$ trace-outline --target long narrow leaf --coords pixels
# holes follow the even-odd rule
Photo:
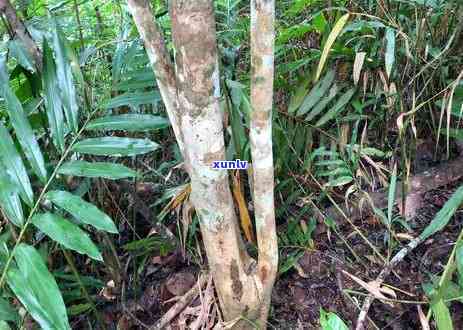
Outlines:
[[[395,58],[395,42],[396,40],[395,33],[394,29],[390,28],[386,28],[386,42],[385,61],[385,65],[386,73],[389,78],[391,73]]]
[[[6,103],[6,107],[11,123],[15,130],[16,135],[26,156],[34,171],[40,180],[45,183],[47,179],[47,173],[45,168],[43,156],[40,149],[29,122],[25,114],[21,104],[9,85],[9,78],[7,73],[6,64],[3,58],[0,62],[0,93],[4,98]]]
[[[13,141],[7,130],[0,120],[0,162],[3,163],[5,171],[7,172],[12,180],[19,189],[19,193],[22,198],[28,205],[32,205],[34,197],[30,181],[22,160],[16,149]]]
[[[15,251],[14,257],[17,264],[18,268],[12,268],[8,271],[7,278],[8,285],[30,314],[40,325],[44,329],[71,329],[69,324],[65,306],[58,286],[54,278],[48,270],[40,254],[31,246],[21,243]]]
[[[137,172],[132,170],[131,169],[119,164],[100,162],[73,161],[65,163],[58,169],[58,173],[64,175],[68,175],[95,178],[99,177],[102,178],[116,180],[126,178],[137,177]]]
[[[4,212],[8,219],[14,224],[21,228],[24,222],[24,217],[22,208],[20,200],[18,194],[18,189],[15,184],[11,180],[4,169],[0,165],[0,207]]]
[[[62,208],[71,214],[77,219],[98,229],[113,233],[119,233],[111,218],[92,204],[85,201],[80,197],[65,191],[50,191],[44,196],[49,200],[56,205]]]
[[[124,114],[122,115],[117,115],[100,118],[93,120],[87,124],[86,129],[89,130],[113,130],[136,131],[146,131],[160,129],[169,126],[169,121],[165,118],[160,116],[156,116],[147,114]]]
[[[319,127],[323,125],[336,116],[339,112],[343,110],[346,105],[350,100],[354,94],[356,90],[355,88],[351,88],[342,95],[340,97],[336,103],[331,109],[326,112],[324,116],[322,116],[319,120],[315,125],[315,126]]]
[[[312,109],[313,106],[319,102],[319,101],[325,94],[333,83],[335,77],[335,73],[332,69],[324,77],[324,78],[315,85],[310,92],[305,98],[302,104],[297,113],[298,117],[305,114]]]
[[[77,253],[85,254],[94,259],[99,261],[103,260],[101,255],[97,248],[85,232],[73,223],[61,217],[51,213],[45,213],[41,214],[38,214],[34,216],[31,223],[52,239],[67,248],[79,252]]]
[[[62,152],[64,151],[64,138],[65,134],[64,125],[64,117],[61,100],[58,87],[58,79],[56,73],[56,68],[51,48],[49,46],[45,38],[43,45],[44,58],[43,65],[43,85],[45,96],[46,111],[53,141],[57,149]]]
[[[100,138],[89,138],[75,144],[72,149],[73,151],[85,154],[120,157],[125,156],[131,156],[148,153],[158,148],[158,144],[146,139],[140,139],[117,137],[102,137]]]
[[[345,14],[338,20],[329,35],[324,46],[317,69],[314,81],[318,81],[330,51],[334,42],[341,32],[343,28],[347,22],[349,18],[349,14]]]
[[[78,110],[77,95],[72,73],[72,67],[66,52],[66,40],[59,28],[54,20],[52,20],[52,33],[53,47],[55,54],[57,74],[66,120],[69,127],[72,131],[77,132],[78,128]]]

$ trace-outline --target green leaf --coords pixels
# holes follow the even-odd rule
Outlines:
[[[159,92],[155,91],[149,92],[140,92],[126,93],[115,97],[111,99],[103,106],[107,109],[115,108],[128,105],[135,107],[144,104],[152,104],[157,103],[161,100],[160,97]]]
[[[156,116],[147,114],[125,114],[121,115],[108,116],[101,118],[96,119],[89,122],[86,127],[87,130],[122,130],[131,132],[138,131],[146,131],[160,129],[169,126],[169,121],[165,118],[160,116]]]
[[[73,223],[61,217],[51,213],[36,214],[32,219],[31,223],[52,239],[67,248],[79,252],[77,253],[85,254],[94,259],[101,261],[103,260],[101,255],[97,248],[85,232]]]
[[[314,86],[310,92],[305,98],[297,114],[299,116],[306,114],[313,106],[319,102],[319,101],[325,94],[333,83],[335,76],[334,70],[330,70],[324,77],[323,79],[316,84]]]
[[[137,177],[138,173],[120,164],[101,162],[72,161],[64,164],[59,168],[58,173],[60,174],[94,178],[98,177],[115,180],[124,178]]]
[[[332,312],[325,312],[321,307],[320,310],[320,324],[323,330],[348,330],[347,326],[339,316]]]
[[[59,151],[63,152],[65,147],[64,142],[65,131],[64,126],[64,117],[61,99],[59,93],[58,79],[56,73],[56,68],[51,48],[49,47],[48,42],[44,38],[43,47],[43,76],[42,74],[44,92],[45,96],[46,111],[53,141],[56,147]]]
[[[345,185],[353,181],[353,178],[350,176],[342,176],[338,178],[337,178],[326,183],[325,186],[330,187],[336,187]]]
[[[444,205],[439,211],[431,222],[423,231],[420,235],[421,240],[424,240],[445,227],[457,210],[463,201],[463,185],[456,190],[448,201]]]
[[[89,138],[75,144],[72,148],[73,151],[85,154],[120,157],[125,156],[131,156],[148,153],[158,148],[159,145],[147,139],[141,139],[117,137],[100,137],[98,138]]]
[[[438,299],[437,301],[431,303],[431,307],[434,317],[436,321],[437,327],[438,330],[453,330],[453,324],[449,310],[442,299]]]
[[[387,218],[388,224],[389,226],[392,222],[392,218],[393,208],[395,201],[396,190],[397,180],[397,164],[394,164],[394,166],[393,171],[391,176],[391,180],[388,192],[388,199]]]
[[[458,271],[459,281],[460,287],[462,287],[463,289],[463,246],[462,242],[458,242],[460,243],[459,246],[456,251],[456,255],[455,258]]]
[[[12,56],[17,59],[18,63],[23,67],[28,70],[32,72],[35,72],[36,70],[34,65],[34,61],[31,55],[27,50],[22,41],[18,39],[13,39],[8,42],[8,47]]]
[[[55,54],[57,74],[64,111],[64,112],[68,126],[72,131],[77,132],[78,128],[78,107],[76,90],[73,79],[71,62],[67,55],[66,46],[67,41],[63,35],[63,34],[57,25],[55,20],[52,18],[52,35],[53,47]]]
[[[50,191],[44,196],[49,200],[56,205],[62,208],[71,214],[77,219],[98,229],[113,233],[119,233],[111,218],[92,204],[87,202],[80,197],[65,191]]]
[[[386,36],[385,34],[386,40],[385,62],[386,73],[389,78],[390,78],[390,76],[395,59],[395,43],[396,39],[395,34],[395,30],[391,28],[386,28]]]
[[[9,304],[7,300],[0,298],[0,320],[5,321],[12,321],[16,322],[19,319],[16,310]]]
[[[23,200],[29,205],[33,204],[34,197],[30,181],[22,160],[16,149],[13,141],[7,130],[0,120],[0,161],[4,166],[5,171],[8,173],[11,179],[19,189],[19,193]]]
[[[334,99],[338,92],[338,88],[337,84],[333,84],[333,85],[330,89],[329,94],[322,98],[318,104],[309,113],[305,119],[307,121],[311,121],[324,110],[329,103]]]
[[[15,130],[16,135],[23,150],[34,171],[42,182],[45,183],[47,179],[47,173],[45,168],[43,156],[40,149],[31,127],[20,102],[10,87],[6,66],[4,57],[0,62],[0,94],[5,98],[6,107],[11,123]]]
[[[322,72],[323,68],[328,57],[330,51],[334,42],[341,32],[343,28],[347,22],[349,18],[349,14],[345,14],[338,20],[329,35],[327,39],[323,48],[322,54],[318,65],[314,81],[318,81]]]
[[[4,169],[3,170],[0,165],[0,206],[9,220],[18,227],[22,227],[24,220],[23,210],[21,204],[18,194],[18,190],[17,186],[13,183]]]
[[[11,330],[11,329],[7,322],[2,320],[0,320],[0,330]]]
[[[40,254],[36,251],[34,247],[22,243],[16,248],[14,256],[18,268],[12,268],[8,271],[7,278],[8,285],[34,319],[38,322],[43,329],[71,329],[69,324],[65,306],[58,286],[55,280],[48,270]]]
[[[355,93],[356,89],[355,88],[351,88],[342,95],[340,97],[333,107],[326,112],[318,121],[315,125],[315,126],[319,127],[323,125],[335,117],[339,112],[343,110],[346,105],[350,100]]]

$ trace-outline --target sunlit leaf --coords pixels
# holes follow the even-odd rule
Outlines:
[[[386,43],[385,60],[386,75],[390,78],[390,76],[395,59],[395,30],[391,28],[386,28]]]
[[[337,21],[329,35],[327,39],[323,48],[322,54],[318,65],[314,81],[318,81],[323,69],[334,42],[341,32],[343,28],[347,22],[349,18],[349,14],[345,14]]]
[[[131,156],[148,153],[158,148],[159,145],[147,139],[141,139],[117,137],[101,137],[99,138],[89,138],[76,143],[72,148],[73,151],[85,154],[120,157],[125,156]]]
[[[437,327],[438,330],[453,330],[453,324],[449,309],[448,309],[443,300],[444,299],[438,299],[438,300],[431,303],[431,307],[434,317],[436,321]]]

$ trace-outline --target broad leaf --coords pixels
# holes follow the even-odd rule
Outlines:
[[[71,329],[69,324],[65,306],[58,286],[55,280],[48,270],[40,254],[36,251],[34,247],[21,243],[17,248],[14,255],[18,268],[12,268],[8,271],[7,278],[8,285],[34,319],[38,322],[43,329]]]
[[[101,137],[99,138],[89,138],[75,144],[72,149],[73,151],[85,154],[89,154],[103,156],[115,156],[113,157],[132,156],[147,153],[156,150],[159,145],[147,139],[141,139],[117,137]]]
[[[34,135],[30,124],[27,118],[20,102],[10,87],[9,80],[4,59],[0,60],[0,94],[5,98],[6,107],[11,123],[15,130],[16,135],[21,146],[26,156],[34,171],[42,182],[45,183],[47,179],[47,173],[46,171],[43,157],[36,139]]]
[[[62,165],[61,166],[58,171],[59,174],[94,178],[98,177],[115,180],[120,179],[134,177],[138,176],[137,172],[130,169],[120,164],[100,162],[72,161],[73,162],[68,162]]]
[[[33,205],[33,192],[26,169],[20,156],[16,149],[13,141],[7,130],[0,120],[0,163],[3,163],[4,169],[19,189],[19,193],[23,200],[29,205]]]
[[[65,191],[50,191],[44,196],[56,205],[62,208],[71,214],[77,219],[98,229],[113,233],[119,233],[111,218],[92,204],[87,202],[78,196]]]
[[[136,131],[146,131],[160,129],[169,126],[169,121],[165,118],[160,116],[156,116],[147,114],[125,114],[123,115],[117,115],[100,118],[93,120],[87,124],[86,129],[89,130],[113,130]]]
[[[65,134],[64,123],[64,117],[61,99],[59,94],[58,79],[56,73],[56,68],[51,48],[49,46],[45,38],[43,45],[44,58],[43,65],[43,73],[42,77],[45,96],[46,111],[53,141],[57,149],[62,152],[64,151],[64,138]]]
[[[57,215],[50,213],[45,213],[41,214],[38,214],[34,216],[31,223],[52,239],[61,244],[65,247],[83,254],[85,254],[94,259],[101,261],[103,260],[101,255],[97,248],[85,232],[73,223]]]

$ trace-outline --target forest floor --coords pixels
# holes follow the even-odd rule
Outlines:
[[[348,223],[339,223],[337,234],[326,229],[325,225],[319,224],[313,235],[313,248],[306,250],[296,265],[277,279],[273,294],[269,329],[319,329],[320,308],[334,312],[351,327],[355,324],[363,300],[367,292],[345,272],[366,282],[373,281],[385,265]],[[122,292],[107,284],[100,294],[100,302],[106,324],[110,328],[117,324],[119,329],[142,329],[159,319],[188,291],[195,286],[201,268],[206,269],[206,260],[199,247],[188,251],[178,247],[167,253],[151,251],[150,255],[143,258],[143,267],[130,270],[134,266],[125,266],[126,273]],[[368,314],[369,318],[368,329],[421,329],[418,306],[422,306],[425,315],[428,310],[427,299],[422,284],[432,281],[432,275],[442,272],[458,234],[463,226],[463,211],[458,211],[446,228],[422,243],[404,259],[386,280],[385,284],[394,290],[394,295],[385,295],[396,301],[383,301],[375,300]],[[217,306],[211,289],[204,291],[170,322],[170,329],[190,329],[191,322],[203,317],[203,325],[213,325],[219,318]],[[416,237],[442,207],[452,193],[463,182],[459,181],[426,193],[424,206],[420,209],[416,218],[408,224],[414,231],[400,236],[403,240],[400,245],[405,245],[411,237]],[[383,256],[387,256],[388,250],[383,237],[384,227],[376,217],[371,216],[356,221],[355,225],[364,233],[368,233],[368,238],[378,249]],[[458,302],[451,305],[452,315],[460,317],[454,319],[455,329],[463,329],[463,304]],[[125,253],[120,256],[121,264],[129,265],[134,255]],[[83,326],[84,319],[78,317],[74,320],[77,327]],[[177,231],[176,223],[172,223],[169,229],[173,232]],[[399,245],[392,250],[392,255],[399,250]],[[141,234],[143,230],[140,226],[136,230]],[[357,260],[352,251],[361,258]],[[127,236],[127,242],[134,238]],[[204,303],[209,304],[204,311]],[[146,226],[146,231],[153,230]]]

